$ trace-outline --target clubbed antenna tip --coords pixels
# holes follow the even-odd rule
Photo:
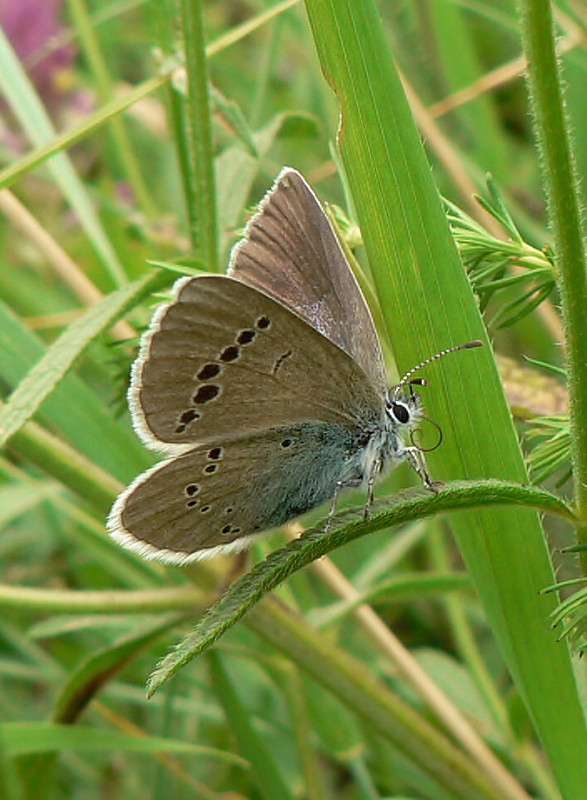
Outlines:
[[[456,351],[478,347],[483,345],[482,341],[477,339],[462,343],[443,350],[424,360],[411,369],[404,375],[395,388],[396,392],[401,387],[411,382],[410,379],[413,374],[430,363],[448,354]],[[423,381],[421,385],[426,385]]]

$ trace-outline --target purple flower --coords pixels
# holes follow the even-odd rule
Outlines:
[[[47,105],[52,106],[63,94],[63,74],[71,66],[76,51],[73,44],[67,43],[55,46],[54,43],[66,28],[58,21],[58,15],[62,5],[62,0],[0,0],[0,24],[40,94]]]

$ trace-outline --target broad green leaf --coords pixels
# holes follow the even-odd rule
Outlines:
[[[373,0],[305,0],[323,71],[340,102],[341,120],[338,140],[387,330],[401,372],[428,355],[456,343],[484,336],[483,325],[447,225],[447,221]],[[587,731],[578,696],[568,647],[556,641],[545,625],[556,599],[543,597],[539,591],[554,580],[548,550],[536,513],[520,509],[504,508],[464,512],[450,519],[458,543],[508,665],[533,718],[565,796],[575,799],[584,789],[586,778],[575,762],[577,749],[587,752]],[[465,476],[527,482],[522,456],[499,378],[489,347],[445,358],[427,370],[426,406],[431,417],[439,422],[445,433],[443,447],[429,455],[433,476],[448,480]]]

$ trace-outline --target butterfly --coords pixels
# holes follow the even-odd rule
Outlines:
[[[408,460],[428,489],[435,491],[422,451],[407,438],[423,417],[421,399],[412,387],[426,382],[410,378],[417,369],[449,351],[480,345],[479,340],[450,348],[419,364],[389,391],[381,347],[371,313],[332,227],[313,191],[297,171],[284,167],[247,226],[243,238],[233,249],[227,275],[201,275],[176,281],[172,301],[156,310],[132,370],[129,398],[134,427],[148,447],[165,454],[167,458],[138,477],[117,499],[108,518],[109,533],[121,544],[143,556],[177,564],[245,548],[256,535],[284,523],[336,496],[346,487],[366,486],[369,512],[375,480],[389,468]]]

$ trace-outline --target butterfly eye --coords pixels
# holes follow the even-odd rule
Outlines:
[[[391,403],[391,411],[395,419],[400,423],[404,424],[409,422],[411,416],[409,408],[405,404],[395,401]]]

